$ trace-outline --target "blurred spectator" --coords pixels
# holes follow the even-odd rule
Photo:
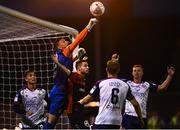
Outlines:
[[[178,110],[177,111],[174,116],[172,116],[170,124],[171,128],[176,128],[174,129],[180,128],[180,109]]]
[[[148,129],[157,129],[164,128],[165,124],[164,122],[160,117],[158,113],[159,112],[154,111],[153,112],[152,111],[148,120]]]

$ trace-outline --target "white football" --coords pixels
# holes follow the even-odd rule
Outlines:
[[[93,2],[90,6],[90,11],[93,16],[97,17],[103,15],[105,11],[105,7],[104,6],[101,2],[97,1]]]

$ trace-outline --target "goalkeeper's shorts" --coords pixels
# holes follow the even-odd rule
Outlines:
[[[49,113],[57,117],[62,114],[67,107],[67,97],[66,93],[58,93],[56,92],[60,90],[59,89],[55,90],[54,87],[52,92],[51,90],[50,99],[50,104]]]

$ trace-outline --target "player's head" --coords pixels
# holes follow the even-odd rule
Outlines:
[[[107,63],[106,70],[108,74],[114,75],[118,75],[120,71],[120,63],[116,61],[112,60],[109,60]]]
[[[36,84],[37,82],[37,78],[35,70],[31,69],[29,69],[25,71],[24,75],[24,79],[27,85],[30,84]]]
[[[85,57],[76,61],[76,67],[75,65],[77,72],[79,72],[84,75],[89,73],[89,67],[88,62],[88,58],[86,55]]]
[[[132,71],[133,78],[139,79],[140,78],[141,79],[144,73],[144,70],[143,65],[139,64],[135,64],[134,66],[133,64]]]
[[[67,47],[71,42],[71,38],[69,37],[65,37],[58,39],[58,41],[54,43],[56,44],[53,46],[55,46],[55,50],[59,49],[63,49]]]

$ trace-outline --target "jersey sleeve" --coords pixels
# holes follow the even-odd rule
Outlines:
[[[99,95],[100,90],[99,87],[99,83],[101,82],[97,82],[90,91],[89,94],[90,95],[94,97],[97,97],[95,96]]]
[[[133,96],[130,88],[130,86],[127,93],[126,99],[130,101],[131,100],[135,97]]]
[[[49,95],[47,91],[47,90],[44,91],[46,92],[44,100],[48,103],[47,104],[46,110],[49,110],[50,106],[50,102]]]
[[[149,87],[150,91],[151,92],[156,92],[158,88],[159,85],[154,83],[149,83],[150,85],[150,89]]]
[[[15,99],[14,97],[14,102],[13,106],[14,112],[18,113],[19,114],[25,114],[26,112],[24,106],[22,102],[22,97],[20,92],[19,90],[16,94]]]
[[[83,41],[86,36],[88,32],[88,29],[86,28],[84,28],[79,34],[76,39],[75,39],[73,43],[72,43],[67,47],[63,50],[63,54],[67,57],[70,57],[74,49]]]
[[[119,79],[123,81],[126,83],[128,83],[126,82],[130,80],[123,78]]]

